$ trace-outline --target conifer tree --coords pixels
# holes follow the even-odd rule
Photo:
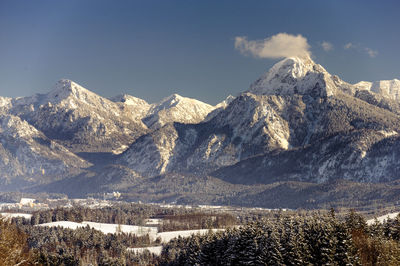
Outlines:
[[[262,248],[261,255],[264,261],[267,265],[283,265],[283,258],[282,258],[280,242],[277,235],[274,231],[271,230],[267,232],[265,239],[265,243]]]
[[[356,252],[353,247],[351,234],[344,224],[340,223],[335,220],[333,222],[334,230],[334,234],[336,239],[335,248],[334,259],[335,265],[353,265],[357,261],[356,257]]]
[[[0,259],[1,265],[29,265],[30,256],[26,242],[26,237],[24,233],[17,229],[15,225],[5,219],[0,217]]]

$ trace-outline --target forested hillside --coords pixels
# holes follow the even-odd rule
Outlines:
[[[77,221],[84,219],[91,220],[95,219],[109,222],[116,221],[137,223],[141,221],[151,213],[161,215],[159,208],[121,207],[123,208],[90,210],[85,208],[75,209],[58,209],[33,213],[32,222],[21,218],[15,218],[11,221],[1,220],[0,260],[22,265],[161,265],[400,265],[400,217],[386,221],[367,224],[363,216],[353,211],[346,213],[336,214],[333,209],[329,212],[295,212],[291,211],[243,212],[238,214],[236,221],[230,213],[210,214],[209,210],[202,213],[177,208],[163,213],[162,218],[171,222],[159,227],[165,230],[226,227],[226,231],[210,232],[204,235],[193,235],[188,238],[179,237],[162,244],[160,239],[153,239],[148,235],[139,235],[125,233],[107,234],[88,227],[74,229],[37,226],[37,223],[67,219]],[[138,254],[130,249],[137,247],[162,246],[161,256],[146,251]],[[123,216],[130,217],[137,216],[139,219],[123,220]]]

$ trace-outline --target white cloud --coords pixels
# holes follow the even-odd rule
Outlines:
[[[378,55],[378,51],[374,50],[371,50],[373,49],[366,47],[368,48],[365,48],[366,53],[372,58],[376,57]]]
[[[376,57],[378,55],[378,51],[372,49],[368,47],[365,47],[359,44],[354,44],[350,42],[344,45],[344,49],[348,50],[349,49],[354,49],[359,52],[363,53],[364,52],[370,56],[372,58]]]
[[[352,43],[350,42],[344,45],[344,49],[348,49],[353,48],[356,46]]]
[[[322,47],[324,51],[328,52],[329,51],[333,50],[333,44],[329,42],[325,41],[324,40],[321,44]]]
[[[235,48],[239,50],[244,55],[250,54],[256,57],[263,58],[279,58],[295,56],[311,56],[310,47],[308,43],[306,38],[299,34],[297,36],[285,33],[279,33],[268,38],[260,40],[247,40],[247,37],[243,37],[241,36],[235,37]]]

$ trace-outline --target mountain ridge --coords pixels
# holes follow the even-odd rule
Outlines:
[[[249,89],[235,97],[231,96],[215,106],[193,99],[174,94],[152,104],[130,95],[118,95],[107,99],[88,90],[70,80],[60,80],[49,93],[20,98],[0,98],[0,118],[3,124],[0,129],[0,172],[6,173],[0,179],[11,184],[13,179],[23,180],[21,189],[40,191],[48,189],[70,193],[77,186],[69,182],[82,182],[80,190],[83,194],[120,189],[129,194],[147,190],[151,191],[151,186],[166,186],[172,193],[173,188],[165,182],[174,182],[186,176],[193,181],[181,183],[193,189],[191,183],[201,185],[204,180],[218,188],[229,183],[232,190],[240,188],[241,198],[252,195],[253,186],[262,184],[268,187],[277,182],[301,182],[323,184],[342,179],[352,182],[371,183],[382,183],[391,182],[398,179],[397,173],[400,168],[400,154],[395,149],[400,146],[400,106],[398,102],[399,80],[350,84],[329,73],[310,58],[285,58],[250,85]],[[37,164],[27,158],[14,155],[18,147],[25,147],[24,152],[40,159]],[[7,133],[7,116],[19,121],[14,128],[18,134]],[[52,159],[57,167],[50,171],[45,169]],[[98,189],[90,188],[91,179],[99,185]],[[19,170],[15,172],[6,171],[8,166]],[[211,197],[217,197],[217,190],[213,190]],[[35,174],[29,173],[28,168],[34,169]],[[36,133],[29,135],[29,130]]]

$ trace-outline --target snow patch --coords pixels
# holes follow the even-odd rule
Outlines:
[[[147,234],[154,239],[155,239],[158,231],[157,227],[148,227],[142,226],[126,225],[114,224],[100,223],[83,221],[82,223],[79,223],[67,221],[60,221],[56,222],[40,224],[35,226],[42,226],[55,227],[59,226],[64,228],[75,229],[88,226],[91,228],[98,230],[106,234],[111,234],[120,233],[120,232],[138,235],[138,236],[147,235]]]
[[[367,220],[367,224],[369,225],[373,225],[377,220],[379,222],[377,223],[382,223],[388,220],[389,219],[394,219],[398,216],[400,212],[393,212],[395,213],[390,213],[382,216],[376,217],[377,218]]]
[[[216,232],[225,231],[225,229],[200,229],[196,230],[191,230],[175,231],[158,233],[156,238],[160,237],[162,242],[166,243],[175,238],[179,237],[179,236],[183,238],[185,237],[189,237],[192,235],[200,234],[201,235],[207,234],[209,232]]]
[[[112,153],[116,155],[123,153],[128,147],[127,145],[122,145],[117,149],[113,150]]]
[[[106,234],[113,234],[122,232],[125,233],[134,234],[140,236],[147,235],[153,240],[160,238],[163,243],[168,243],[171,239],[179,237],[188,237],[195,234],[199,234],[201,235],[206,234],[209,232],[217,232],[226,230],[224,229],[206,229],[188,230],[176,231],[164,232],[158,233],[158,227],[152,227],[129,225],[125,225],[113,224],[90,222],[84,221],[80,223],[68,221],[58,221],[54,222],[39,224],[34,226],[61,227],[71,229],[75,230],[75,229],[84,227],[89,226],[89,227],[100,231]]]
[[[4,213],[0,213],[0,215],[6,218],[6,219],[17,218],[21,217],[29,220],[30,218],[31,220],[32,214],[24,213],[8,213],[2,212]]]

